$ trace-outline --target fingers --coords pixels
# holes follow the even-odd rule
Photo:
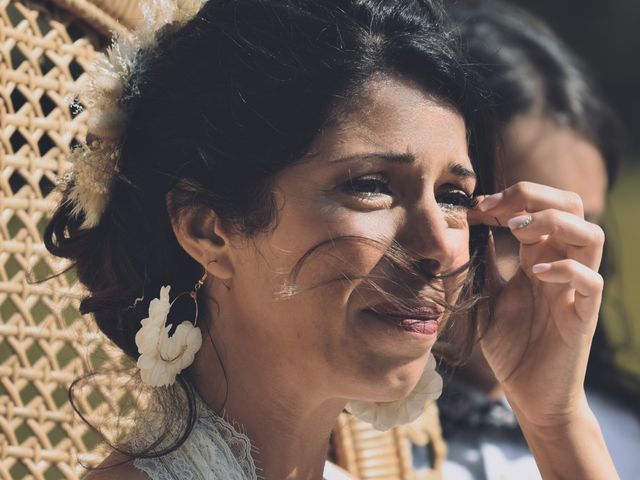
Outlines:
[[[549,239],[563,246],[565,250],[571,250],[570,257],[581,262],[593,269],[597,269],[600,264],[605,237],[604,232],[600,226],[588,222],[570,213],[554,209],[548,209],[540,212],[518,216],[509,220],[507,224],[516,238],[524,245],[533,245],[539,242]],[[566,247],[576,247],[571,249]]]
[[[523,245],[533,245],[550,239],[549,247],[554,250],[561,249],[567,257],[577,260],[593,269],[597,269],[600,265],[604,241],[604,233],[600,227],[585,221],[582,201],[579,195],[547,186],[526,182],[518,182],[502,192],[485,197],[481,200],[477,208],[468,213],[469,224],[485,224],[495,226],[508,227]]]
[[[577,292],[584,296],[593,296],[601,293],[603,288],[603,281],[600,275],[586,266],[574,260],[569,259],[565,259],[554,262],[537,264],[532,267],[532,272],[541,280],[551,283],[562,283],[567,284]]]
[[[507,221],[507,225],[522,244],[532,244],[538,242],[544,236],[553,234],[559,241],[576,246],[603,245],[605,237],[601,227],[583,220],[576,216],[556,209],[551,209],[515,217]]]
[[[584,219],[584,210],[581,197],[576,193],[562,190],[547,186],[528,182],[518,182],[501,192],[481,198],[477,208],[469,212],[469,224],[476,224],[481,223],[494,226],[504,226],[509,219],[521,213],[527,212],[532,213],[549,209],[554,209],[568,212]]]
[[[596,318],[600,307],[604,282],[602,276],[579,262],[569,259],[565,259],[550,263],[543,263],[537,264],[532,267],[532,271],[537,278],[544,282],[559,284],[565,284],[576,291],[575,306],[576,314],[585,321]]]

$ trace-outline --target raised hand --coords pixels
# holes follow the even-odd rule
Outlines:
[[[600,227],[584,220],[582,202],[578,195],[538,184],[521,182],[499,193],[482,199],[478,207],[469,214],[470,223],[509,227],[520,243],[520,267],[515,276],[505,283],[501,281],[497,272],[492,242],[488,262],[489,307],[480,320],[480,327],[485,333],[480,342],[484,354],[511,403],[529,423],[542,427],[552,427],[566,424],[585,408],[586,403],[583,385],[588,356],[602,298],[603,280],[597,272],[602,256],[604,234]]]

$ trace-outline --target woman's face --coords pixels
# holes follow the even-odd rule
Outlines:
[[[221,336],[226,351],[246,351],[247,368],[261,369],[334,398],[391,401],[408,394],[418,380],[436,338],[431,320],[421,334],[398,326],[402,318],[436,319],[440,308],[426,299],[445,295],[423,281],[417,283],[384,259],[384,251],[393,241],[408,249],[431,274],[446,273],[469,261],[469,233],[467,207],[476,182],[468,155],[464,119],[455,111],[431,97],[412,83],[395,78],[380,78],[369,82],[358,99],[315,139],[309,153],[297,163],[278,174],[273,187],[279,210],[277,227],[250,240],[235,238],[230,254],[234,272],[226,287],[215,290],[221,313],[212,333]],[[373,278],[383,290],[407,299],[415,309],[414,313],[399,312],[361,277]],[[323,241],[325,246],[306,258],[294,282],[290,274],[302,256]],[[339,241],[340,236],[357,236],[377,240],[378,246],[356,241]]]

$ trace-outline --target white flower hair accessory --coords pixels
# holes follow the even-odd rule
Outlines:
[[[442,392],[443,382],[441,377],[436,371],[436,361],[432,353],[430,354],[424,371],[414,390],[405,398],[391,402],[377,402],[351,401],[345,406],[346,410],[359,419],[372,425],[376,430],[385,431],[399,425],[407,424],[417,419],[424,410],[426,401],[437,399]]]
[[[71,214],[79,218],[85,216],[80,228],[91,228],[97,226],[109,200],[112,183],[118,169],[121,141],[128,119],[127,102],[137,94],[137,86],[132,84],[135,70],[141,68],[141,56],[137,54],[142,51],[151,51],[156,41],[156,34],[163,26],[170,25],[181,27],[201,9],[206,0],[143,0],[141,5],[142,19],[131,35],[116,34],[112,40],[112,44],[87,72],[87,80],[80,83],[72,94],[72,107],[76,111],[88,110],[87,124],[88,128],[87,142],[73,149],[69,157],[72,167],[57,179],[57,184],[67,190],[67,201],[71,206]]]
[[[161,287],[159,298],[152,299],[149,305],[148,317],[141,321],[142,326],[135,336],[135,342],[140,355],[137,362],[143,383],[155,387],[170,385],[174,383],[177,374],[192,363],[196,353],[202,345],[202,335],[200,329],[196,326],[198,314],[197,292],[204,282],[206,271],[191,292],[182,292],[170,304],[169,299],[170,285]],[[184,321],[177,326],[173,335],[169,336],[172,325],[165,325],[171,306],[182,294],[187,294],[195,301],[195,322]]]

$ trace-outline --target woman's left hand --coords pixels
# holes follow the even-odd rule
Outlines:
[[[511,403],[533,426],[554,427],[570,422],[586,405],[583,385],[588,356],[598,317],[603,288],[603,279],[597,272],[602,256],[605,235],[599,226],[585,221],[582,202],[577,194],[537,184],[520,182],[499,193],[482,199],[478,207],[469,213],[469,223],[509,227],[520,243],[520,268],[508,282],[502,281],[497,271],[493,243],[490,237],[487,286],[492,315],[482,314],[479,325],[481,332],[488,328],[479,342],[484,354]]]

